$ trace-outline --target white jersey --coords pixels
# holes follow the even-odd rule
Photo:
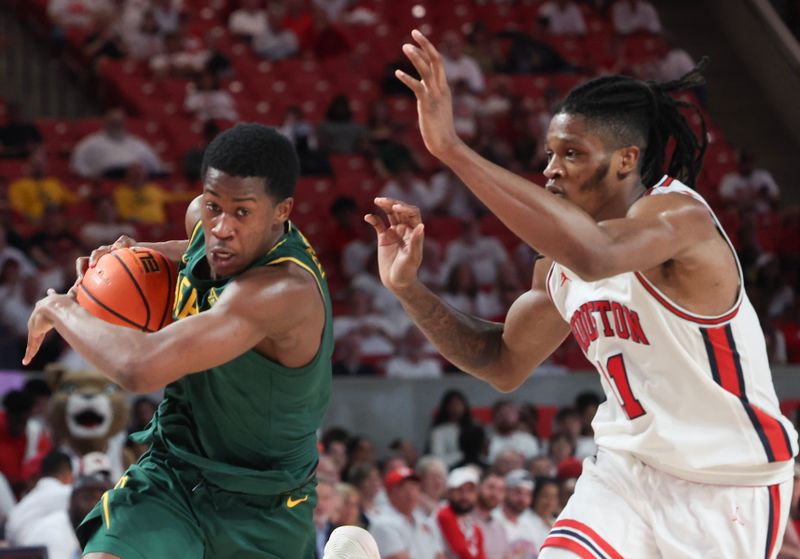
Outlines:
[[[599,408],[592,424],[598,447],[628,452],[652,467],[693,482],[733,485],[771,485],[791,478],[798,444],[797,434],[789,420],[782,416],[772,382],[764,338],[757,315],[744,291],[742,272],[737,258],[740,280],[739,296],[731,310],[719,316],[699,316],[674,303],[640,273],[630,272],[588,283],[562,265],[554,262],[547,277],[548,295],[572,331],[588,360],[598,369],[607,399]],[[665,176],[647,195],[677,193],[689,195],[709,206],[696,192],[677,181]],[[720,233],[730,242],[715,217]]]

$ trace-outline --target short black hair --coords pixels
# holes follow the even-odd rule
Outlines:
[[[27,381],[24,386],[22,391],[26,392],[35,398],[40,396],[49,397],[52,395],[52,391],[47,382],[42,379],[34,378]]]
[[[235,126],[223,132],[210,142],[205,151],[201,168],[201,177],[205,177],[207,170],[213,168],[233,177],[259,177],[264,179],[266,191],[278,201],[291,197],[294,193],[300,169],[298,157],[291,141],[272,127],[253,123],[244,123]]]
[[[695,186],[707,145],[706,130],[702,113],[691,103],[675,99],[672,94],[682,90],[702,86],[705,82],[701,73],[709,59],[704,57],[694,69],[679,79],[665,83],[647,82],[622,75],[604,76],[590,80],[574,88],[558,108],[556,114],[561,113],[584,116],[587,126],[596,130],[608,149],[614,150],[628,146],[638,146],[642,152],[639,169],[644,187],[652,187],[665,172],[691,187]],[[695,109],[700,118],[702,131],[698,140],[679,108]],[[674,145],[669,161],[665,161],[670,147]]]
[[[28,393],[21,390],[13,390],[8,392],[3,399],[3,406],[9,416],[20,417],[30,413],[32,411],[34,404],[33,397]]]
[[[72,463],[70,457],[62,451],[54,450],[43,457],[40,469],[40,477],[56,477],[61,474],[72,469]]]

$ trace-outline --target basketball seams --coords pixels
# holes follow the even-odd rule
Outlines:
[[[85,295],[90,298],[91,301],[107,312],[119,319],[142,331],[151,332],[147,327],[136,323],[104,304],[81,283],[80,288]]]
[[[115,257],[128,275],[140,296],[144,304],[146,314],[145,325],[150,326],[150,319],[151,315],[149,303],[142,290],[141,287],[131,271],[121,257],[115,252],[109,253]]]

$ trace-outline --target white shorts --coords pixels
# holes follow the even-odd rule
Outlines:
[[[589,559],[762,559],[773,559],[779,551],[787,521],[793,484],[791,479],[777,485],[753,487],[700,484],[679,479],[654,469],[629,455],[600,449],[597,458],[587,458],[575,491],[544,542],[539,559],[574,557]]]

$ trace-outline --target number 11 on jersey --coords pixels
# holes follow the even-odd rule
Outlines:
[[[629,419],[635,419],[646,414],[646,412],[638,400],[633,394],[630,385],[627,371],[622,354],[618,353],[608,358],[605,369],[598,361],[598,368],[604,375],[609,384],[613,384],[619,397],[618,400]]]

